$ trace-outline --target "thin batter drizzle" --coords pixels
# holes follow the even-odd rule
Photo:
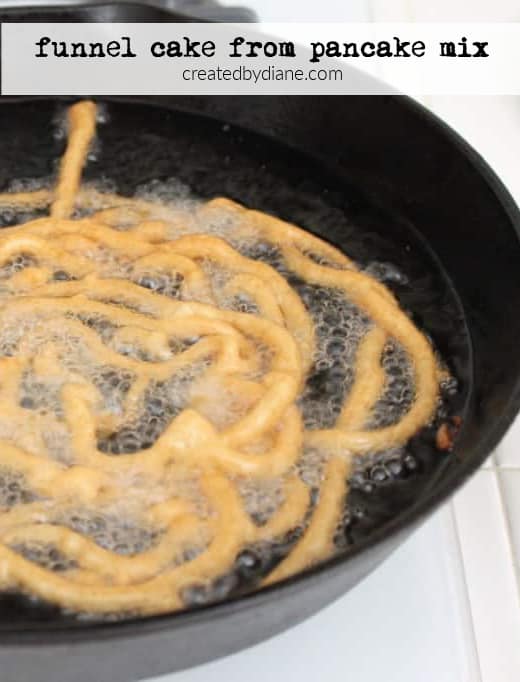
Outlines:
[[[0,501],[0,587],[16,589],[76,612],[149,614],[172,611],[187,606],[186,592],[195,585],[208,585],[232,571],[239,552],[256,543],[274,541],[299,528],[302,533],[288,554],[263,580],[265,585],[281,580],[331,556],[343,512],[352,457],[402,446],[433,417],[438,400],[439,375],[431,345],[399,307],[392,293],[335,248],[295,226],[222,198],[179,208],[144,198],[128,198],[81,186],[81,174],[96,127],[96,105],[82,101],[68,109],[68,141],[54,189],[0,195],[0,205],[22,210],[49,207],[49,216],[0,231],[0,474],[25,489],[24,495]],[[331,292],[363,315],[362,337],[353,356],[353,380],[343,396],[333,424],[322,428],[305,426],[301,407],[320,344],[315,322],[296,285],[287,280]],[[405,412],[389,425],[371,428],[370,420],[388,382],[381,360],[388,342],[399,344],[409,363],[413,397]],[[273,484],[278,493],[253,514],[243,490]],[[319,487],[314,492],[298,471],[303,456],[316,453]]]

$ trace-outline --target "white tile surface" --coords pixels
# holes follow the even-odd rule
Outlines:
[[[413,21],[414,14],[412,0],[392,0],[390,3],[389,0],[371,0],[373,21],[384,22],[400,22]]]
[[[450,509],[446,508],[436,515],[387,560],[385,564],[350,593],[312,618],[280,636],[233,656],[184,672],[156,678],[154,682],[214,682],[246,680],[250,682],[280,681],[285,680],[345,682],[480,682],[466,594]]]
[[[480,470],[454,499],[454,505],[459,536],[482,677],[483,682],[518,682],[520,678],[520,615],[518,586],[512,559],[510,539],[503,515],[503,503],[498,485],[496,471]]]
[[[500,467],[513,468],[520,470],[520,419],[517,419],[508,432],[505,437],[499,445],[496,452],[496,457]],[[519,514],[519,522],[520,520],[520,512]]]
[[[520,21],[520,6],[517,0],[496,0],[492,2],[484,0],[409,0],[414,21],[436,21],[449,22],[468,21],[477,22]]]
[[[503,497],[507,514],[510,534],[514,557],[514,563],[517,575],[520,576],[520,469],[513,471],[500,471],[499,478]]]

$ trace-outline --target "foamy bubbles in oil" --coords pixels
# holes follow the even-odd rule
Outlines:
[[[154,363],[172,359],[199,341],[189,336],[172,338],[167,346],[151,351],[140,346],[138,337],[125,336],[116,321],[100,316],[68,316],[69,325],[48,323],[33,313],[6,315],[0,331],[0,358],[24,355],[46,359],[51,345],[63,368],[62,375],[45,370],[44,360],[28,369],[22,377],[18,399],[26,417],[25,424],[14,424],[0,413],[0,436],[21,444],[29,452],[38,452],[37,431],[44,433],[45,447],[51,458],[65,465],[71,461],[71,446],[61,400],[61,390],[65,381],[84,381],[97,389],[96,412],[104,417],[104,426],[97,434],[97,448],[108,456],[126,456],[152,448],[171,421],[192,403],[218,430],[236,421],[246,409],[220,381],[207,372],[210,357],[172,374],[167,380],[151,382],[143,397],[121,421],[126,400],[138,379],[133,372],[98,362],[73,325],[86,325],[112,351],[140,361]],[[315,347],[311,367],[297,404],[307,430],[332,428],[353,383],[356,351],[373,323],[338,290],[306,283],[289,270],[279,249],[244,228],[233,213],[225,208],[200,215],[200,204],[186,185],[174,178],[164,181],[152,181],[136,189],[135,197],[157,204],[147,219],[167,221],[171,240],[187,235],[206,234],[222,238],[243,255],[268,264],[284,277],[301,298],[315,326]],[[46,519],[82,534],[100,546],[122,556],[134,556],[152,549],[164,533],[164,528],[147,520],[145,511],[151,500],[165,500],[168,481],[157,482],[151,491],[147,480],[127,475],[128,498],[105,508],[74,507],[54,509],[49,499]],[[206,585],[193,585],[183,593],[186,607],[224,598],[230,593],[256,584],[272,565],[286,554],[305,528],[306,518],[286,536],[243,548],[231,572]],[[206,302],[204,294],[187,291],[181,275],[154,268],[136,271],[131,261],[118,251],[93,245],[80,253],[92,261],[99,277],[126,280],[168,299]],[[364,428],[378,428],[394,423],[407,411],[414,398],[413,368],[400,345],[390,338],[381,359],[386,378],[384,391]],[[277,478],[258,481],[246,477],[236,481],[246,509],[254,523],[264,525],[284,502],[283,481]],[[219,308],[255,315],[260,311],[247,293],[227,292],[233,273],[208,259],[201,264]],[[367,489],[369,478],[362,473],[370,468],[372,479],[397,478],[402,474],[404,450],[373,453],[355,467],[352,485]],[[50,544],[13,545],[13,549],[31,561],[56,572],[72,570],[75,565]],[[36,498],[22,477],[0,467],[0,506],[11,510]],[[294,472],[316,493],[322,479],[327,452],[307,447],[301,454]],[[46,267],[45,260],[21,253],[0,268],[0,302],[7,301],[14,293],[6,284],[17,275],[35,266]],[[369,264],[365,270],[381,281],[405,282],[405,276],[393,264]],[[176,482],[179,497],[193,500],[204,510],[195,474],[187,474],[185,480]],[[140,220],[130,209],[120,211],[110,226],[127,232]],[[199,538],[174,562],[188,561],[204,548],[204,539]],[[49,272],[49,282],[74,282],[73,274],[62,269]],[[24,181],[10,188],[14,191],[28,191],[48,185]],[[109,194],[117,189],[109,179],[95,185],[97,190]],[[133,303],[122,299],[109,302],[128,310],[136,309]],[[3,221],[10,225],[17,216],[3,208]],[[352,512],[345,512],[343,526],[350,524]],[[82,216],[100,209],[94,203]],[[145,304],[138,312],[152,314]],[[321,263],[324,256],[307,254]],[[64,126],[58,126],[58,135],[65,136]],[[337,534],[344,538],[344,527]],[[23,283],[18,292],[23,297]]]

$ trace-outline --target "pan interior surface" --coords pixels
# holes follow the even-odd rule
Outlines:
[[[389,464],[369,459],[352,477],[347,504],[348,522],[342,544],[345,555],[378,533],[451,475],[458,462],[457,451],[442,453],[435,448],[435,435],[441,420],[456,416],[464,420],[473,380],[471,346],[463,308],[450,279],[415,225],[367,194],[361,183],[348,182],[329,171],[320,162],[278,142],[218,120],[141,104],[108,102],[102,105],[105,124],[99,127],[98,139],[84,174],[85,179],[130,197],[138,190],[160,191],[163,186],[177,192],[190,192],[204,199],[223,195],[252,208],[259,209],[296,224],[331,242],[390,288],[419,328],[428,334],[454,379],[443,395],[443,404],[435,422],[411,440],[404,455]],[[8,189],[14,178],[22,183],[52,177],[64,143],[58,122],[65,106],[57,102],[31,101],[0,106],[0,190]],[[0,597],[0,629],[6,631],[89,627],[93,624],[13,593]],[[1,226],[8,226],[20,218],[7,213],[0,215]],[[317,382],[316,391],[324,390]]]

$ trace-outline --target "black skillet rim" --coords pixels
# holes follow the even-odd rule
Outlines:
[[[4,631],[0,634],[0,646],[44,646],[48,644],[78,644],[95,641],[101,636],[113,640],[133,638],[164,630],[180,628],[201,620],[211,620],[217,617],[250,609],[304,583],[323,579],[363,552],[375,548],[406,530],[411,530],[423,521],[455,492],[480,466],[505,434],[520,408],[520,376],[518,376],[506,407],[451,479],[440,484],[424,497],[404,511],[396,518],[375,531],[345,554],[341,554],[315,567],[261,590],[193,609],[154,616],[146,616],[115,623],[83,623],[77,627],[66,625],[49,628],[26,628],[18,630]],[[520,210],[507,188],[481,155],[445,122],[412,98],[402,95],[391,95],[392,99],[398,98],[400,104],[438,130],[471,164],[492,190],[498,203],[506,214],[516,235],[520,241]],[[21,97],[5,97],[3,101],[16,102],[54,98],[48,97]],[[143,97],[139,103],[146,103]]]

